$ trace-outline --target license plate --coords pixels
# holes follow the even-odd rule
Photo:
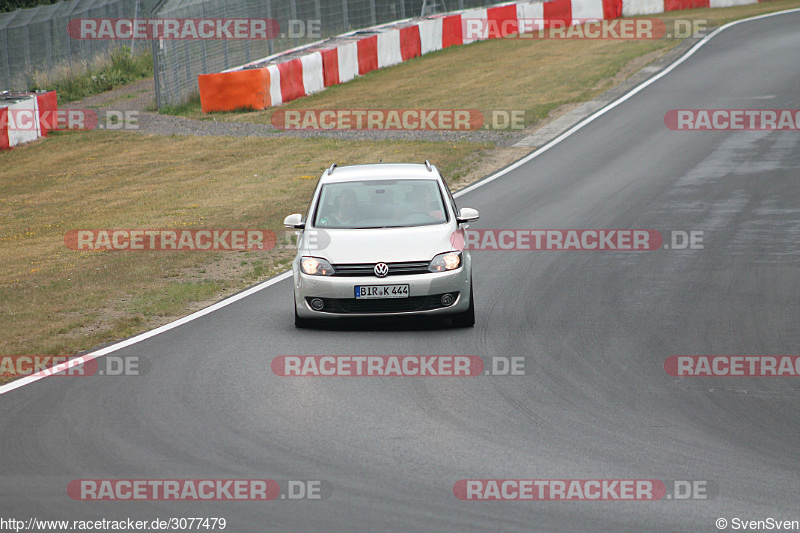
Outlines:
[[[406,285],[384,285],[362,286],[355,286],[355,299],[372,299],[395,298],[409,298],[409,285],[405,284]]]

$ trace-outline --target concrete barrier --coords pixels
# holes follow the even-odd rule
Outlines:
[[[245,70],[235,69],[218,74],[200,75],[199,80],[202,110],[228,110],[242,107],[275,106],[371,72],[377,69],[395,65],[411,58],[455,46],[487,39],[501,38],[517,33],[530,33],[546,26],[564,26],[582,24],[589,20],[608,20],[626,16],[652,15],[677,10],[707,7],[724,7],[757,3],[759,0],[552,0],[547,2],[530,1],[509,3],[480,9],[473,9],[388,24],[340,36],[303,50],[295,50],[280,56],[251,63],[248,67],[262,65],[265,75],[241,74]]]
[[[32,93],[28,92],[0,94],[0,150],[11,148],[20,144],[32,141],[44,136],[58,127],[57,95],[55,91]]]

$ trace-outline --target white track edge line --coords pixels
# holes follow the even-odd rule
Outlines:
[[[261,283],[191,314],[169,323],[108,346],[99,349],[93,352],[74,358],[55,366],[18,379],[8,384],[0,386],[0,395],[11,391],[72,367],[100,357],[145,340],[189,322],[218,310],[290,277],[292,272],[286,271]]]
[[[756,20],[800,11],[800,7],[792,9],[759,15],[750,18],[733,21],[718,28],[706,36],[683,55],[663,70],[632,89],[627,93],[602,108],[528,155],[490,176],[457,192],[453,197],[459,197],[487,184],[518,168],[541,155],[554,146],[578,131],[599,117],[618,106],[663,77],[676,68],[719,33],[735,25]]]
[[[10,392],[16,389],[72,367],[100,357],[155,336],[206,315],[291,277],[291,271],[286,271],[251,288],[180,319],[122,341],[70,360],[53,367],[19,379],[0,387],[0,395]],[[622,96],[583,120],[545,145],[505,168],[486,178],[455,193],[453,197],[460,197],[499,178],[534,159],[596,119],[627,100],[673,70],[691,56],[712,38],[725,29],[742,23],[800,11],[800,7],[778,12],[765,14],[730,22],[718,28],[704,38],[669,66]]]

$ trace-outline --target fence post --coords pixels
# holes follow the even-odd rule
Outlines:
[[[290,23],[296,25],[297,17],[297,9],[296,0],[290,0]],[[298,39],[295,35],[293,38],[293,46],[296,47],[298,46]]]
[[[3,65],[5,72],[5,79],[8,84],[8,89],[11,89],[11,81],[10,60],[11,62],[10,53],[10,48],[8,42],[8,33],[7,28],[3,28],[2,33],[3,37],[4,35],[6,55],[5,60]]]
[[[345,32],[349,31],[350,27],[348,17],[348,4],[347,0],[342,0],[342,7],[344,27],[344,32]]]
[[[265,19],[272,19],[271,0],[266,0],[266,14]],[[274,54],[274,41],[275,37],[268,39],[268,55]]]
[[[30,33],[29,28],[27,25],[23,27],[25,36],[23,40],[23,53],[25,60],[25,70],[28,71],[28,75],[29,79],[32,69],[31,53],[30,44]]]
[[[152,39],[152,50],[154,74],[155,98],[155,104],[157,110],[161,108],[163,101],[161,87],[160,64],[158,51],[159,47],[159,39]],[[155,18],[158,12],[166,1],[167,0],[157,0],[150,12],[150,17]]]
[[[135,54],[135,45],[136,41],[134,37],[134,33],[135,32],[131,31],[131,56],[133,57]],[[134,16],[134,22],[138,17],[139,9],[140,5],[140,0],[135,1]]]
[[[229,39],[223,39],[223,61],[224,69],[230,68],[231,64],[230,60]],[[188,45],[183,47],[187,52],[185,55],[187,66],[187,70],[190,63],[190,58],[188,55]],[[187,77],[191,77],[191,73],[187,71]]]
[[[72,66],[73,53],[72,46],[72,40],[69,36],[65,39],[66,45],[66,56],[67,62],[71,70]],[[77,7],[73,7],[70,11],[65,13],[62,17],[60,23],[64,26],[69,23],[69,21],[76,8]]]

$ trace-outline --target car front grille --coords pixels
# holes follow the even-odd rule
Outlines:
[[[414,262],[400,262],[386,263],[389,268],[389,272],[387,276],[399,275],[422,274],[430,274],[428,267],[431,261],[416,261]],[[333,264],[334,273],[333,276],[375,276],[374,270],[376,263],[367,263],[365,264]]]
[[[362,300],[350,299],[320,298],[325,303],[321,311],[325,312],[342,314],[355,313],[386,313],[409,312],[431,310],[446,307],[440,302],[443,294],[402,298],[380,299],[366,299]],[[458,298],[458,292],[452,292],[454,299]],[[313,297],[307,297],[306,301],[310,303]]]

